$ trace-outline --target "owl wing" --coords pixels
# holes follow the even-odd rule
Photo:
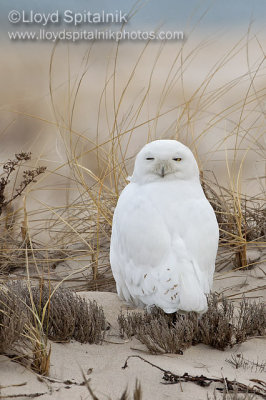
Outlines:
[[[166,312],[174,312],[179,309],[187,311],[193,310],[201,312],[206,310],[206,298],[200,284],[202,273],[187,249],[185,241],[177,231],[170,231],[167,222],[164,217],[150,200],[136,189],[135,184],[129,184],[121,194],[114,214],[110,253],[111,266],[117,286],[117,290],[120,297],[136,305],[157,305]]]
[[[187,212],[184,217],[187,219],[182,222],[191,228],[187,229],[183,236],[188,253],[193,257],[193,262],[197,265],[200,272],[199,277],[204,293],[209,293],[212,286],[216,255],[217,253],[219,237],[219,229],[215,214],[210,204],[204,195],[199,199],[189,201]]]

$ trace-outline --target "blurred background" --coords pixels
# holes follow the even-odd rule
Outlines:
[[[71,204],[97,185],[107,193],[117,196],[126,183],[126,177],[131,173],[135,154],[148,141],[157,138],[175,138],[190,146],[198,160],[202,176],[215,178],[220,184],[250,196],[261,195],[265,174],[265,155],[264,150],[266,102],[265,91],[265,28],[266,4],[264,0],[209,1],[161,0],[139,1],[124,0],[102,1],[91,0],[63,1],[11,0],[0,5],[1,52],[0,75],[1,83],[0,158],[1,164],[21,151],[29,151],[33,154],[26,167],[47,166],[47,171],[23,196],[16,199],[14,206],[25,223],[25,210],[38,238],[57,237],[60,230],[47,228],[55,216],[66,229],[58,210]],[[77,12],[113,12],[120,10],[131,17],[126,26],[101,24],[96,28],[102,30],[157,31],[183,31],[184,40],[155,41],[135,40],[107,41],[99,40],[91,41],[81,40],[75,43],[70,41],[10,40],[9,32],[39,31],[40,24],[10,23],[7,16],[11,10],[40,13],[63,12],[68,9]],[[57,32],[63,29],[90,30],[95,28],[84,24],[75,28],[61,24],[40,27],[46,30]],[[9,191],[13,191],[21,179],[22,169],[10,180]],[[42,210],[42,218],[35,217],[38,210]],[[42,224],[48,229],[40,231]]]

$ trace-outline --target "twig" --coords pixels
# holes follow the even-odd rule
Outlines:
[[[56,378],[52,378],[50,377],[37,374],[37,379],[41,382],[45,381],[46,380],[52,383],[59,383],[67,385],[73,385],[82,386],[86,385],[86,380],[85,380],[81,382],[77,382],[74,380],[67,379],[65,380],[61,380]]]
[[[35,392],[37,393],[24,394],[20,394],[4,395],[0,395],[0,399],[15,398],[20,398],[25,397],[30,398],[34,398],[42,396],[46,394],[50,394],[47,392]]]
[[[242,367],[242,368],[251,370],[255,369],[255,372],[262,372],[266,371],[266,361],[259,362],[259,360],[255,361],[244,358],[243,354],[239,353],[240,354],[231,354],[231,358],[229,359],[224,360],[235,368],[237,369]]]
[[[59,383],[70,386],[71,385],[83,386],[87,386],[88,388],[88,381],[85,377],[85,374],[84,377],[84,381],[80,382],[75,382],[77,381],[68,379],[66,380],[62,380],[45,376],[42,376],[38,374],[35,375],[37,375],[37,379],[41,382],[48,381],[52,383]],[[17,398],[27,397],[28,398],[34,398],[39,397],[46,394],[50,394],[50,392],[35,392],[37,393],[23,394],[2,395],[0,395],[0,399]],[[6,386],[0,386],[0,389],[9,387],[26,385],[28,383],[24,383]],[[58,391],[62,388],[59,388],[54,391]],[[99,400],[95,397],[93,397],[94,400]]]
[[[145,359],[140,356],[136,355],[130,355],[132,356],[128,356],[123,367],[122,368],[122,369],[126,369],[128,367],[128,363],[127,363],[130,358],[138,358],[147,363],[153,367],[154,367],[165,373],[170,371],[167,371],[160,367],[152,363]]]
[[[158,369],[164,373],[163,378],[166,382],[165,384],[177,384],[181,382],[192,382],[200,386],[205,387],[209,386],[212,382],[216,382],[221,383],[227,387],[228,391],[232,391],[236,389],[240,392],[246,393],[250,393],[255,394],[262,397],[266,399],[266,382],[259,380],[250,379],[250,381],[256,382],[258,384],[263,387],[259,387],[258,385],[248,386],[239,382],[230,380],[226,378],[212,378],[201,375],[202,376],[196,376],[190,375],[186,372],[182,375],[177,375],[154,364],[145,359],[140,356],[136,355],[131,355],[133,356],[128,356],[123,367],[122,368],[124,369],[128,367],[128,360],[131,358],[138,358],[143,361],[155,368]],[[222,390],[224,389],[218,388],[216,390]]]
[[[82,374],[84,379],[84,383],[88,390],[90,394],[91,395],[93,400],[99,400],[97,396],[96,397],[92,390],[89,384],[90,380],[91,379],[87,379],[84,373],[84,371],[82,371]]]
[[[15,384],[4,386],[0,385],[0,390],[3,389],[9,388],[12,387],[16,387],[25,386],[27,383],[28,382],[24,382],[19,384]]]

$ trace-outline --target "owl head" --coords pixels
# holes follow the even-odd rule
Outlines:
[[[181,143],[175,140],[156,140],[145,145],[138,154],[136,158],[133,174],[130,180],[131,182],[142,183],[157,181],[164,181],[176,179],[185,180],[199,180],[199,170],[195,159],[190,149]]]

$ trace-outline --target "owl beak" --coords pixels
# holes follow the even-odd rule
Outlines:
[[[165,168],[166,167],[162,166],[161,171],[161,176],[164,177],[165,175]]]

